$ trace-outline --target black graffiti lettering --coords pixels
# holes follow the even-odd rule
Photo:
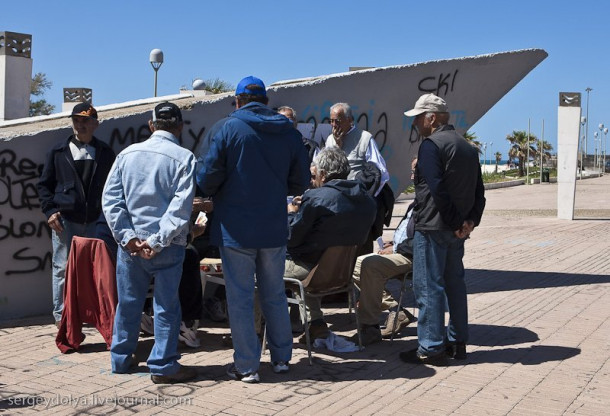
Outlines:
[[[207,128],[203,127],[198,131],[200,132],[196,133],[190,127],[188,130],[189,135],[191,136],[194,142],[190,149],[193,153],[197,148],[206,129]]]
[[[366,113],[362,113],[357,119],[357,124],[360,124],[360,121],[364,118],[365,120],[363,130],[369,131],[369,123],[368,116]]]
[[[434,81],[436,77],[426,77],[419,81],[418,86],[419,91],[430,93],[434,92],[437,88],[435,86],[431,87],[426,87],[425,84],[429,81]]]
[[[15,161],[17,157],[14,151],[6,149],[0,152],[0,177],[4,177],[7,176],[7,170],[10,169],[12,174],[16,176],[26,176],[25,180],[34,179],[38,177],[43,166],[44,165],[39,165],[27,158],[23,158],[18,161],[16,165]]]
[[[125,147],[130,144],[134,142],[135,132],[134,134],[134,129],[131,127],[126,130],[123,136],[118,128],[116,128],[112,131],[109,144],[114,150],[115,146],[115,142],[118,142],[118,147],[120,148]]]
[[[439,77],[433,76],[428,76],[423,78],[419,81],[418,86],[419,91],[427,93],[434,93],[439,96],[443,95],[444,97],[449,92],[454,90],[456,78],[458,73],[457,69],[452,73],[446,73],[448,74],[440,73]]]
[[[144,141],[150,137],[151,133],[150,129],[148,125],[142,125],[138,128],[137,141],[137,142],[141,142]]]
[[[412,144],[416,143],[420,141],[420,136],[419,134],[413,125],[412,124],[409,134],[409,142]]]
[[[447,95],[449,87],[449,83],[448,85],[447,80],[451,75],[452,74],[446,74],[444,77],[442,73],[441,73],[439,77],[437,89],[437,95],[441,95],[441,87],[445,89],[444,93],[442,93],[442,95]]]
[[[6,270],[5,275],[20,274],[33,273],[31,272],[41,271],[45,270],[46,266],[51,264],[52,260],[52,256],[50,251],[47,252],[41,257],[34,255],[24,255],[24,253],[31,249],[29,247],[25,247],[15,252],[12,257],[15,260],[19,262],[27,262],[30,264],[30,268],[26,269],[14,270]]]
[[[0,224],[0,241],[10,237],[18,239],[22,238],[33,237],[41,238],[43,234],[47,234],[50,239],[51,235],[51,231],[46,221],[40,221],[37,225],[33,222],[24,222],[17,226],[15,224],[15,220],[11,218],[8,221],[8,225]],[[0,221],[2,221],[2,217],[0,214]]]
[[[21,180],[13,181],[11,177],[7,177],[4,179],[0,179],[0,205],[9,204],[12,209],[27,209],[31,210],[40,207],[37,190],[35,185],[31,183],[24,183],[25,180]]]
[[[374,138],[377,144],[380,151],[382,151],[385,146],[387,140],[387,136],[388,122],[387,114],[385,112],[381,114],[377,120],[377,124],[379,124],[382,120],[383,119],[384,120],[384,124],[383,128],[381,128],[375,133]],[[380,141],[379,136],[383,135],[383,139],[380,145]]]
[[[39,203],[37,190],[34,181],[36,181],[42,166],[37,164],[30,159],[24,158],[18,160],[15,152],[9,149],[5,149],[0,154],[0,205],[4,205],[8,204],[12,209],[32,209],[40,207]]]
[[[148,124],[143,124],[137,127],[128,127],[123,134],[119,128],[113,129],[110,136],[109,144],[111,148],[117,152],[130,145],[139,142],[145,141],[151,134]]]

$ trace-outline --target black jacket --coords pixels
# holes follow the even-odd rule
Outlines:
[[[64,142],[56,144],[47,154],[45,164],[37,187],[42,210],[47,218],[56,212],[61,212],[62,217],[71,222],[82,223],[92,223],[97,220],[101,212],[101,196],[106,179],[115,159],[115,153],[107,144],[94,137],[90,144],[95,147],[95,157],[93,171],[88,191],[86,192],[81,179],[76,170],[74,162],[69,146],[72,136]]]
[[[484,190],[477,150],[455,131],[452,125],[443,125],[421,144],[418,153],[418,160],[415,172],[415,230],[423,231],[430,230],[441,230],[454,231],[460,228],[465,220],[472,220],[476,227],[479,223],[485,206]]]
[[[301,206],[298,212],[289,215],[290,234],[288,244],[288,252],[292,259],[313,265],[317,263],[325,249],[332,246],[357,245],[364,243],[375,218],[376,210],[376,204],[373,198],[367,194],[362,184],[357,181],[335,179],[326,183],[321,187],[308,190],[304,193]]]

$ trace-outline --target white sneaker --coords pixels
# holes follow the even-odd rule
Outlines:
[[[180,328],[179,340],[185,343],[188,347],[193,348],[200,348],[201,344],[197,337],[197,332],[190,328],[186,327],[185,322],[182,320]]]
[[[243,374],[239,373],[234,364],[230,364],[227,369],[227,374],[231,379],[235,380],[239,380],[245,383],[257,383],[261,380],[257,372]]]
[[[278,374],[283,373],[287,373],[289,370],[289,363],[284,361],[282,361],[272,362],[273,372]]]
[[[153,317],[148,315],[144,312],[142,312],[141,323],[141,330],[144,334],[149,335],[154,335],[154,324]]]

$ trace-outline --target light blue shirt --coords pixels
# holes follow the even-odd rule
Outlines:
[[[129,146],[118,155],[108,176],[102,197],[103,212],[116,241],[123,247],[133,238],[145,240],[154,251],[158,252],[171,244],[186,245],[194,192],[194,178],[196,163],[194,155],[188,150],[180,146],[177,138],[167,131],[157,130],[146,141]]]
[[[410,209],[407,214],[406,218],[403,219],[395,230],[393,242],[393,253],[396,254],[398,245],[402,243],[407,237],[407,229],[409,220],[411,217],[414,209]]]

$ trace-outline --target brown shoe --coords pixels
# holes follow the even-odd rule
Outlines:
[[[414,315],[404,309],[400,309],[398,313],[398,318],[396,322],[396,327],[394,327],[394,321],[397,312],[393,311],[389,313],[386,321],[385,326],[381,331],[381,336],[384,338],[390,338],[392,334],[396,335],[405,327],[411,323],[417,321]]]
[[[310,324],[309,327],[310,340],[312,343],[317,339],[326,339],[330,333],[327,323],[323,322],[321,323]],[[306,337],[304,332],[299,338],[299,342],[305,344],[306,342]]]
[[[158,384],[169,384],[180,383],[188,381],[193,379],[197,377],[197,372],[193,367],[180,366],[180,369],[175,373],[171,375],[151,375],[151,379],[153,383]]]

